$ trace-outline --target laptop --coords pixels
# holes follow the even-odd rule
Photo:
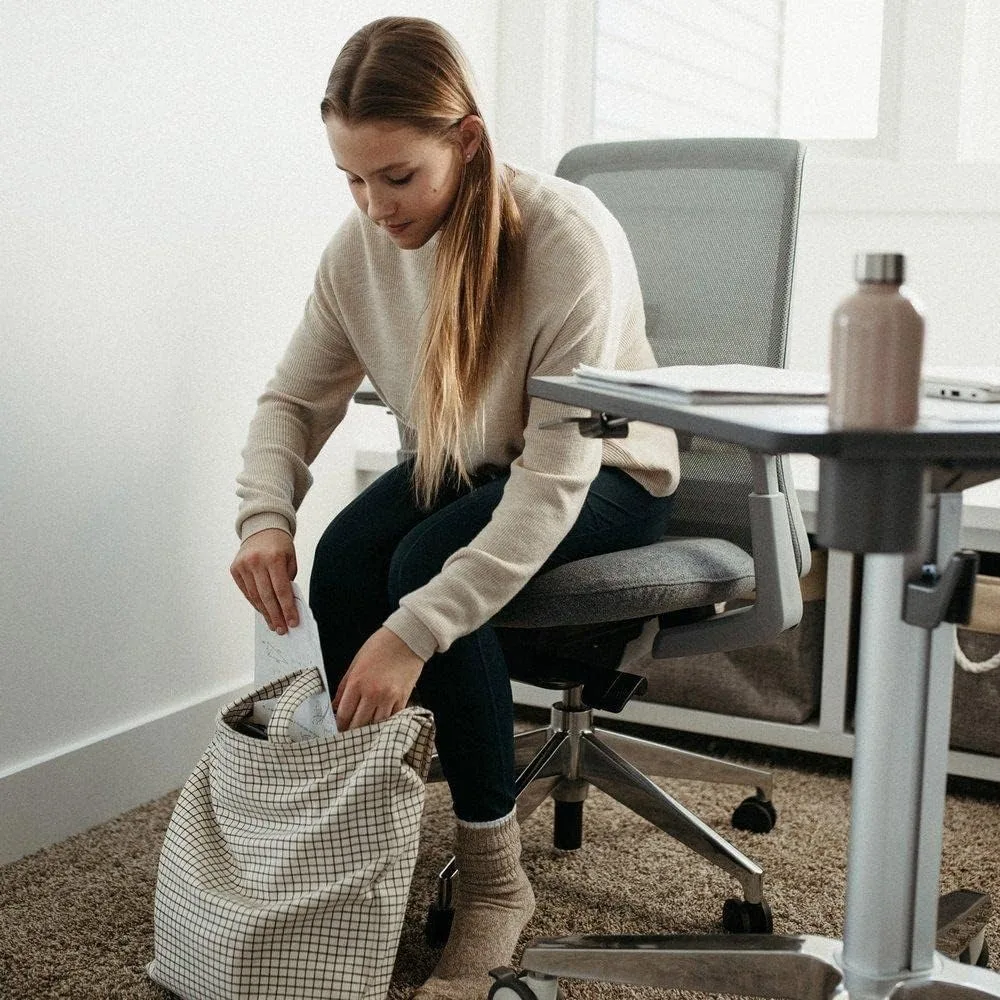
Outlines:
[[[985,367],[977,368],[950,366],[929,366],[922,371],[922,390],[924,395],[931,397],[958,401],[979,402],[1000,402],[1000,367]]]

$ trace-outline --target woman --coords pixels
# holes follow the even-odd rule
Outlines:
[[[415,457],[386,473],[334,518],[317,547],[309,593],[341,729],[381,722],[405,706],[414,691],[435,716],[437,749],[453,797],[460,885],[451,937],[431,978],[415,996],[423,1000],[485,995],[489,969],[508,963],[535,902],[520,862],[520,840],[514,812],[513,715],[507,667],[489,621],[538,570],[581,557],[649,543],[663,534],[677,477],[676,443],[670,431],[636,424],[627,440],[582,439],[563,407],[526,396],[529,376],[569,374],[578,363],[628,368],[652,367],[635,267],[624,233],[591,192],[565,181],[497,164],[473,91],[470,74],[456,42],[438,25],[422,19],[387,18],[369,24],[349,39],[333,67],[321,110],[336,165],[345,175],[358,209],[341,225],[322,258],[305,314],[253,418],[239,483],[241,546],[231,570],[245,596],[279,634],[296,624],[289,580],[295,575],[294,515],[311,481],[308,469],[366,374],[408,432]]]

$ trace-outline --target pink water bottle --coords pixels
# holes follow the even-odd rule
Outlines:
[[[833,316],[830,358],[829,422],[833,428],[900,429],[912,427],[918,420],[924,332],[924,321],[918,308],[902,288],[905,268],[904,255],[896,253],[857,254],[855,262],[856,291],[837,306]]]

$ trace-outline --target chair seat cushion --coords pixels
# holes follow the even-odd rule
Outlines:
[[[755,586],[753,558],[732,542],[711,538],[678,538],[659,541],[650,545],[587,558],[563,564],[536,576],[493,620],[494,625],[512,628],[539,628],[607,622],[655,616],[666,611],[710,605],[746,596]]]

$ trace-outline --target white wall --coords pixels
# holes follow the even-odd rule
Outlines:
[[[183,0],[166,5],[10,0],[3,5],[0,50],[3,79],[0,192],[0,317],[3,358],[0,392],[0,543],[4,557],[0,581],[0,864],[177,785],[210,735],[208,721],[220,701],[252,677],[252,614],[227,574],[236,546],[234,477],[253,404],[301,313],[321,249],[352,202],[329,154],[317,107],[334,57],[349,34],[373,17],[404,12],[438,19],[461,40],[477,73],[488,118],[496,105],[496,0],[358,1],[348,6],[303,0],[290,7],[261,2],[230,4]],[[308,581],[312,545],[326,521],[354,490],[353,452],[379,414],[354,411],[316,464],[317,486],[304,505],[299,538],[301,581]]]
[[[811,160],[807,154],[793,287],[788,362],[791,367],[821,371],[827,369],[830,321],[835,304],[855,288],[852,272],[854,253],[894,249],[907,255],[907,286],[926,314],[925,364],[1000,365],[998,326],[1000,299],[994,248],[1000,244],[1000,169],[994,165],[928,163],[870,163]]]

